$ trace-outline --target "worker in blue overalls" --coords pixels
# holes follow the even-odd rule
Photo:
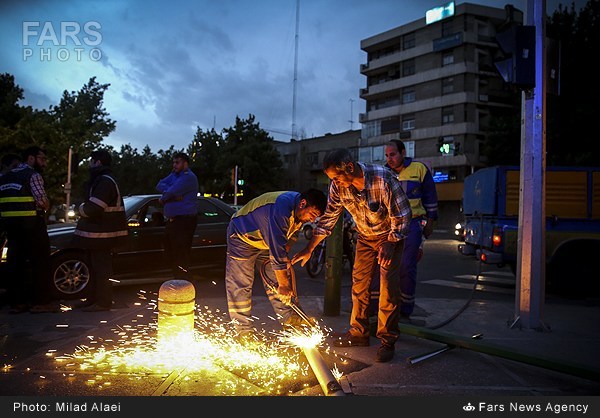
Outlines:
[[[288,253],[300,227],[306,222],[314,222],[325,210],[327,199],[323,192],[315,189],[311,189],[301,193],[290,191],[269,192],[255,198],[238,210],[233,216],[228,227],[225,283],[227,296],[229,316],[240,338],[246,338],[252,334],[252,292],[256,266],[265,266],[266,270],[262,278],[268,297],[278,318],[282,324],[298,325],[301,321],[291,308],[290,304],[296,295],[293,281],[290,275],[291,266]],[[264,283],[273,273],[277,283]]]

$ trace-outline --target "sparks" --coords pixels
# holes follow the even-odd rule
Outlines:
[[[138,324],[136,320],[132,324],[116,326],[112,331],[112,337],[87,336],[87,342],[76,347],[75,352],[55,357],[67,376],[74,370],[86,371],[97,375],[89,378],[88,383],[99,388],[109,383],[109,375],[117,373],[126,373],[140,377],[158,374],[205,372],[218,374],[227,371],[230,376],[242,376],[245,380],[237,378],[225,378],[215,389],[226,395],[246,394],[252,386],[264,388],[264,394],[280,395],[292,384],[302,385],[301,379],[306,379],[310,367],[302,355],[301,347],[316,347],[323,343],[324,333],[319,327],[301,327],[297,329],[287,329],[279,334],[258,329],[251,340],[239,341],[225,311],[195,307],[193,331],[158,337],[157,301],[148,301],[149,308],[153,311],[148,324]]]

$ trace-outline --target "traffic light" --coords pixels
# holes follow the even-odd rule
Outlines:
[[[494,63],[497,69],[505,82],[512,84],[521,89],[529,89],[535,87],[535,26],[513,25],[507,29],[496,34],[496,40],[500,48],[505,55],[505,59]]]
[[[236,172],[235,174],[236,169],[235,167],[231,169],[231,178],[230,182],[231,186],[234,186],[236,181]]]
[[[244,186],[245,182],[243,174],[243,171],[241,167],[238,167],[238,171],[237,182],[238,186]]]
[[[446,155],[457,155],[458,151],[459,144],[454,142],[454,137],[443,137],[443,136],[438,138],[438,149],[441,154]]]

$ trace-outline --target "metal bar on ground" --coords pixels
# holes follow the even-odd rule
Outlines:
[[[478,341],[472,337],[463,337],[430,330],[424,328],[400,323],[399,328],[402,333],[451,345],[501,357],[560,372],[589,379],[595,381],[600,381],[600,369],[571,362],[561,361],[554,359],[537,355],[533,355],[512,350],[492,344]]]

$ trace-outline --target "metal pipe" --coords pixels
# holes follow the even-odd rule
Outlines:
[[[340,384],[333,375],[320,354],[317,347],[304,347],[303,351],[323,391],[326,396],[346,396]]]
[[[325,284],[324,307],[323,312],[325,316],[339,316],[341,308],[341,286],[342,266],[343,238],[343,213],[338,219],[332,232],[327,239],[326,245]]]
[[[536,355],[532,355],[512,350],[485,342],[475,341],[479,338],[457,336],[400,323],[399,328],[402,333],[443,343],[501,357],[568,374],[581,377],[595,381],[600,381],[600,369],[580,364],[562,361]]]
[[[434,356],[450,350],[456,347],[455,346],[447,345],[444,346],[444,347],[419,355],[411,356],[407,358],[407,362],[410,364],[415,364],[421,361],[425,360]]]

